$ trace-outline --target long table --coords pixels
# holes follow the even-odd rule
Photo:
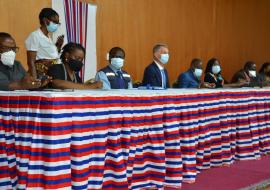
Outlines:
[[[270,88],[258,89],[244,88],[246,89],[194,90],[173,89],[163,90],[142,90],[80,91],[68,92],[64,91],[54,92],[15,91],[11,92],[0,92],[0,189],[138,189],[152,187],[161,188],[165,186],[172,187],[180,187],[183,182],[194,182],[198,173],[202,170],[217,166],[232,164],[235,160],[258,159],[264,154],[270,153]]]

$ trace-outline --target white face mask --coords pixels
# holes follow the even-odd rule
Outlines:
[[[162,64],[167,64],[169,60],[169,54],[161,54],[161,56],[160,60]]]
[[[1,62],[5,65],[11,67],[14,65],[15,57],[16,57],[16,53],[14,51],[10,50],[10,51],[2,53],[1,54]]]
[[[221,69],[222,68],[218,65],[216,65],[212,67],[212,70],[213,74],[217,74],[220,73]]]
[[[194,73],[194,75],[198,78],[200,78],[202,75],[202,71],[203,73],[202,69],[199,69],[195,68]]]
[[[120,58],[112,58],[111,60],[111,64],[117,69],[121,69],[123,67],[124,63],[124,59]]]
[[[249,73],[250,77],[256,77],[256,71],[252,70],[249,70]]]

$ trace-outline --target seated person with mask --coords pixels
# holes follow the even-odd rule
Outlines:
[[[122,70],[123,65],[124,67],[125,54],[124,50],[119,47],[115,47],[110,50],[109,55],[109,62],[110,64],[100,70],[96,75],[95,80],[97,81],[101,81],[103,84],[103,89],[131,89],[132,87],[132,82],[131,77],[126,71]]]
[[[11,35],[7,33],[1,32],[0,33],[0,90],[6,90],[4,91],[13,90],[19,90],[36,89],[42,87],[42,86],[47,84],[48,82],[47,80],[43,82],[40,81],[35,79],[28,74],[26,72],[21,63],[15,60],[16,54],[17,50],[18,52],[18,47],[16,47],[16,45],[15,41]]]
[[[270,86],[270,62],[265,62],[261,67],[259,71],[258,78],[258,79],[262,84],[262,86]]]
[[[98,82],[96,82],[92,84],[87,85],[82,83],[82,81],[78,73],[82,68],[83,66],[83,61],[85,57],[85,48],[79,44],[75,43],[67,43],[63,48],[62,54],[61,54],[60,58],[62,62],[62,64],[55,64],[50,66],[48,71],[48,75],[52,77],[52,81],[51,85],[53,88],[66,89],[97,89],[102,87],[102,83]]]
[[[260,86],[260,82],[258,80],[256,73],[256,64],[254,62],[250,61],[248,61],[244,66],[244,68],[235,73],[231,81],[231,83],[238,83],[240,82],[248,84],[246,86],[252,87],[255,86]]]
[[[245,83],[241,82],[234,83],[228,84],[223,77],[221,72],[222,70],[221,65],[219,60],[215,58],[213,58],[209,60],[206,67],[205,72],[204,82],[210,83],[214,83],[215,84],[215,88],[230,87],[240,87],[246,85]]]
[[[168,63],[169,59],[169,53],[168,46],[164,44],[156,44],[153,49],[153,62],[145,68],[144,73],[143,80],[142,82],[144,86],[148,86],[148,85],[152,86],[165,88],[165,89],[170,87],[169,83],[169,79],[167,70],[163,67]]]
[[[201,77],[203,72],[202,67],[202,61],[199,59],[196,58],[192,60],[189,70],[179,75],[177,82],[179,88],[214,88],[215,86],[215,84],[211,83],[207,83],[201,82]]]

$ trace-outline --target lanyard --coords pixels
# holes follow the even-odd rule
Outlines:
[[[64,78],[67,82],[67,72],[64,64],[62,64],[64,71],[64,76],[65,76]],[[74,81],[72,79],[72,82],[77,83],[77,79],[75,73],[73,73]]]
[[[209,74],[213,77],[216,82],[217,82],[217,79],[215,75],[209,72]]]

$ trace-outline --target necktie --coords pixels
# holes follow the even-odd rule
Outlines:
[[[164,69],[161,69],[163,70],[159,70],[161,71],[162,81],[162,87],[165,88],[166,88],[166,77]]]
[[[121,71],[117,71],[118,78],[117,76],[119,87],[121,89],[125,89],[125,85],[122,73]]]

